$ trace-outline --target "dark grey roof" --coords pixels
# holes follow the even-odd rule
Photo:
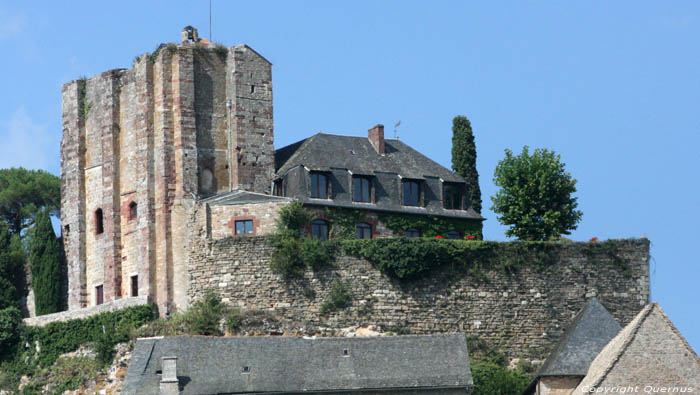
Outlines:
[[[537,376],[585,376],[591,363],[609,341],[615,337],[622,329],[615,319],[596,298],[592,298],[584,308],[576,315],[563,337],[549,356],[539,371]]]
[[[372,174],[376,172],[391,173],[397,174],[405,178],[421,179],[427,176],[440,178],[449,182],[466,182],[463,178],[430,159],[397,139],[385,139],[385,155],[378,154],[372,146],[367,137],[359,137],[335,135],[319,133],[314,136],[275,151],[276,171],[280,176],[296,166],[304,166],[312,170],[317,170],[335,168],[346,169],[358,174]]]
[[[254,203],[279,202],[284,201],[291,201],[291,198],[275,196],[252,192],[241,190],[235,190],[235,191],[218,194],[201,200],[212,205],[230,205]]]
[[[183,394],[252,393],[292,393],[321,391],[412,388],[416,389],[463,388],[472,386],[465,335],[456,335],[404,336],[361,338],[320,338],[316,339],[285,337],[232,337],[224,338],[191,336],[137,339],[123,387],[123,394],[157,393],[159,384],[162,356],[177,356],[177,373]],[[244,373],[244,367],[248,367],[249,373]]]

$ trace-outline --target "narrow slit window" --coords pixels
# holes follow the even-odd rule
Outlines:
[[[96,286],[96,305],[100,305],[104,303],[103,286],[104,285],[98,285],[100,286]]]
[[[255,85],[251,85],[250,90],[251,95],[253,93],[255,93]]]
[[[131,277],[131,296],[133,297],[138,296],[138,275],[136,275]]]
[[[131,202],[129,205],[129,219],[136,219],[138,216],[138,204],[135,202]]]
[[[104,232],[103,213],[102,209],[98,208],[95,212],[95,233],[97,234],[101,234]]]

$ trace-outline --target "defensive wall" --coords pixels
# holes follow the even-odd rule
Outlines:
[[[600,243],[547,243],[549,257],[541,257],[548,262],[523,263],[504,270],[502,263],[512,259],[513,243],[491,243],[494,253],[490,263],[475,266],[469,262],[442,266],[416,280],[398,280],[384,274],[367,261],[354,256],[336,255],[331,267],[315,272],[308,270],[302,279],[291,281],[283,279],[268,268],[273,248],[268,237],[231,237],[216,240],[203,238],[192,241],[189,260],[189,296],[192,301],[212,290],[226,302],[242,310],[266,310],[288,325],[281,332],[294,332],[294,328],[323,328],[335,330],[352,326],[378,325],[385,331],[419,334],[459,332],[478,337],[503,350],[512,358],[542,359],[563,334],[570,321],[591,297],[596,297],[624,327],[650,299],[649,274],[649,241],[645,239],[612,240]],[[321,314],[321,305],[328,297],[330,286],[336,279],[347,281],[351,289],[352,305],[344,310]]]

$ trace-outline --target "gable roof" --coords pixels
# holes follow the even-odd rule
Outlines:
[[[592,363],[587,374],[573,393],[587,393],[586,389],[597,388],[602,384],[609,385],[669,385],[681,387],[689,385],[697,387],[700,383],[700,359],[669,319],[657,303],[650,303],[614,338],[610,341]]]
[[[278,175],[282,175],[296,166],[304,166],[312,170],[326,170],[332,168],[348,169],[355,174],[373,175],[377,172],[386,173],[394,173],[406,178],[422,179],[426,176],[440,178],[448,182],[466,182],[462,177],[435,162],[397,139],[385,139],[385,155],[379,155],[366,137],[345,136],[319,133],[309,138],[279,149],[275,153],[276,171]]]
[[[316,339],[283,337],[235,337],[223,338],[192,336],[137,339],[123,387],[123,394],[157,393],[160,377],[156,372],[161,369],[161,357],[177,356],[177,374],[182,387],[181,394],[248,393],[292,393],[320,391],[411,388],[415,389],[466,388],[472,385],[465,334],[430,336],[404,336],[361,338],[320,338]],[[247,365],[249,372],[242,372]]]
[[[538,372],[538,376],[585,376],[591,363],[600,352],[607,344],[612,339],[623,329],[615,319],[596,298],[592,298],[579,312],[572,321],[564,335]]]

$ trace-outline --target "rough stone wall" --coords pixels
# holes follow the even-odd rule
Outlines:
[[[72,311],[66,311],[43,315],[24,319],[25,324],[32,326],[44,326],[52,322],[65,321],[69,320],[86,318],[101,313],[110,312],[134,306],[150,304],[152,300],[147,296],[141,296],[137,297],[131,297],[123,298],[97,306],[93,306]]]
[[[535,393],[538,395],[570,395],[572,392],[580,382],[582,378],[581,376],[548,376],[540,378],[540,379],[537,385],[537,389]]]
[[[307,272],[303,281],[285,282],[269,270],[270,246],[266,237],[249,237],[214,240],[199,239],[193,242],[191,251],[189,297],[199,299],[208,289],[217,292],[226,302],[245,310],[269,310],[290,322],[335,329],[359,325],[379,325],[384,330],[407,330],[415,334],[459,332],[477,336],[504,350],[512,357],[543,359],[560,338],[570,321],[591,296],[596,296],[622,325],[626,325],[649,300],[649,245],[647,239],[615,241],[629,268],[625,270],[605,254],[592,256],[584,251],[583,243],[562,244],[557,263],[544,270],[529,266],[522,266],[512,275],[495,268],[481,268],[489,280],[480,280],[458,265],[437,270],[421,280],[401,281],[388,278],[362,259],[348,256],[337,257],[333,269],[315,273]],[[331,282],[337,279],[351,282],[353,305],[345,310],[321,316],[319,308],[328,295]]]
[[[262,236],[272,233],[276,228],[276,222],[279,216],[278,211],[290,202],[270,202],[268,203],[244,204],[237,205],[207,206],[205,210],[201,210],[198,215],[198,223],[200,227],[205,229],[204,233],[209,237],[216,239],[220,239],[235,236],[235,221],[240,220],[253,220],[254,224],[254,235]]]

